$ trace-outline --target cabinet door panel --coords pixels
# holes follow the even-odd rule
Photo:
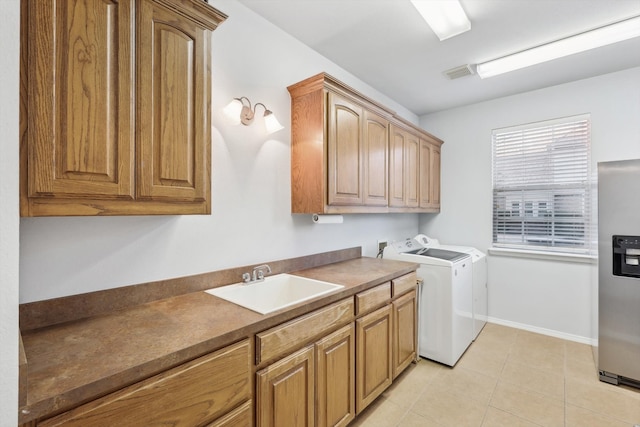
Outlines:
[[[363,110],[359,105],[349,102],[335,94],[329,92],[328,148],[328,205],[361,205],[363,202],[362,139]]]
[[[415,359],[417,347],[416,339],[417,321],[416,290],[414,290],[393,302],[394,325],[393,350],[393,375],[394,379],[398,375]]]
[[[440,187],[441,165],[441,155],[439,147],[432,147],[431,178],[431,195],[432,205],[439,210],[440,204]]]
[[[388,165],[388,154],[389,125],[388,121],[368,111],[365,111],[364,152],[364,171],[365,175],[364,182],[364,204],[368,206],[386,206],[388,203]]]
[[[317,365],[316,390],[317,401],[316,412],[316,427],[345,426],[355,417],[355,326],[350,324],[328,336],[316,344],[316,361]]]
[[[405,171],[406,175],[405,198],[405,206],[410,207],[419,207],[420,176],[419,170],[420,152],[420,143],[419,138],[412,134],[408,134],[405,143]]]
[[[388,305],[361,318],[356,320],[357,346],[356,350],[357,354],[356,393],[356,409],[358,414],[365,408],[391,384],[392,378],[392,353],[391,349],[392,331],[392,319],[391,306]]]
[[[420,145],[420,208],[439,209],[440,205],[440,148],[426,140],[421,140]]]
[[[187,427],[206,423],[224,414],[229,409],[251,398],[251,349],[248,339],[211,354],[192,361],[178,367],[89,403],[50,419],[37,423],[43,427],[94,427],[117,426],[154,426],[166,425]]]
[[[420,207],[430,207],[432,202],[431,199],[432,188],[431,175],[432,174],[431,169],[432,160],[431,149],[431,145],[424,141],[420,141]]]
[[[138,74],[138,167],[137,182],[138,198],[143,199],[189,201],[202,201],[208,198],[209,174],[207,158],[210,154],[210,122],[208,97],[204,94],[210,90],[208,63],[209,37],[205,37],[205,29],[195,22],[169,11],[150,0],[142,0],[141,5],[139,30],[138,34],[141,45],[151,47],[139,51]]]
[[[309,346],[271,365],[257,373],[256,390],[256,418],[258,427],[312,427],[314,423],[314,402],[315,398],[314,389],[314,351],[313,346]]]
[[[29,183],[27,192],[30,197],[56,197],[79,198],[100,195],[105,197],[128,199],[133,198],[133,158],[134,136],[132,115],[133,85],[133,1],[53,0],[28,1],[28,72],[27,130]]]
[[[403,207],[405,203],[404,197],[405,191],[404,155],[405,157],[404,149],[406,137],[406,133],[395,126],[391,126],[391,134],[389,152],[390,159],[389,162],[389,206],[398,207]]]

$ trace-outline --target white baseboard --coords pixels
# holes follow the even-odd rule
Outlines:
[[[523,330],[549,336],[589,345],[592,346],[597,346],[597,339],[593,339],[589,337],[585,337],[566,333],[549,329],[537,327],[529,325],[506,320],[491,317],[487,317],[488,322]]]

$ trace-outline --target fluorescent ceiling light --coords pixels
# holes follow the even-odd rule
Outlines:
[[[482,78],[490,77],[573,54],[600,47],[640,36],[640,16],[589,31],[556,41],[483,63],[477,65],[476,73]]]
[[[452,37],[458,35],[471,29],[471,24],[458,0],[411,0],[411,2],[441,41]]]

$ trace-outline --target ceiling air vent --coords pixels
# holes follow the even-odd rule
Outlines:
[[[450,69],[443,73],[451,80],[460,78],[466,76],[475,74],[473,67],[470,63],[465,65],[461,66]]]

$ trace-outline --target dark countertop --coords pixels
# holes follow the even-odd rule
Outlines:
[[[201,291],[179,295],[96,316],[23,332],[22,337],[28,366],[27,401],[20,414],[20,423],[59,413],[193,359],[306,313],[413,271],[417,268],[416,264],[406,262],[363,257],[292,272],[297,275],[344,285],[340,291],[265,315],[254,312]]]

